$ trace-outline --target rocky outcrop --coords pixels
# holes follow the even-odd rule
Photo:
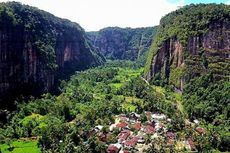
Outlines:
[[[222,78],[230,75],[230,24],[229,20],[230,18],[230,14],[226,15],[223,11],[223,18],[212,20],[214,19],[209,19],[206,25],[199,29],[195,29],[196,25],[201,23],[197,20],[198,24],[193,22],[194,26],[182,40],[181,33],[174,33],[169,37],[165,37],[164,34],[170,35],[168,30],[163,23],[166,18],[171,15],[171,19],[175,22],[178,20],[176,16],[182,12],[188,17],[192,17],[187,14],[187,9],[194,9],[194,11],[198,11],[203,9],[210,8],[218,6],[219,5],[207,5],[195,6],[193,5],[182,9],[177,11],[171,14],[162,19],[162,25],[161,25],[157,35],[158,42],[154,42],[146,68],[145,72],[147,80],[154,82],[160,82],[164,84],[170,84],[179,89],[183,91],[184,84],[194,77],[199,76],[206,73],[210,73],[214,74],[218,78]],[[171,24],[176,28],[173,28],[182,31],[184,30],[170,22],[168,26]],[[200,14],[204,18],[206,17],[205,14]],[[223,10],[222,5],[220,5],[220,10]],[[202,20],[202,17],[199,18]],[[186,28],[185,26],[182,28]],[[201,31],[203,32],[196,32]]]
[[[131,60],[135,60],[141,57],[141,56],[145,56],[151,45],[152,39],[155,34],[157,27],[137,28],[136,29],[128,28],[109,27],[101,30],[97,32],[88,32],[87,34],[92,44],[99,49],[99,50],[106,58],[111,59],[117,59],[122,60],[120,59]]]
[[[102,64],[104,62],[104,58],[89,44],[85,38],[84,30],[77,24],[64,19],[60,19],[48,13],[35,8],[19,4],[19,3],[12,2],[10,3],[1,3],[0,6],[0,107],[11,107],[13,101],[17,97],[28,95],[33,95],[37,96],[46,91],[55,91],[59,79],[67,78],[76,71],[81,70]]]

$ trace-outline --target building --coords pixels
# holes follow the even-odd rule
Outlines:
[[[109,153],[118,153],[121,149],[121,145],[119,144],[112,144],[108,146],[107,151]]]

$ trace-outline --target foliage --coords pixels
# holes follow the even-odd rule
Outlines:
[[[75,41],[82,40],[83,44],[82,44],[81,49],[87,50],[88,52],[85,51],[85,55],[81,57],[84,64],[78,63],[78,66],[82,66],[79,68],[82,69],[87,68],[93,66],[97,66],[98,64],[102,64],[105,60],[103,56],[90,46],[84,37],[84,31],[79,25],[68,20],[59,18],[47,12],[37,9],[39,8],[32,7],[15,2],[9,2],[5,3],[0,3],[0,20],[1,24],[0,29],[2,30],[11,29],[13,34],[22,34],[26,35],[22,38],[31,43],[31,48],[36,51],[37,55],[41,61],[42,65],[46,70],[57,70],[59,64],[56,57],[57,55],[57,47],[61,45],[56,43],[68,37],[69,41]]]
[[[186,86],[184,91],[183,98],[184,103],[183,104],[188,114],[191,119],[197,119],[204,120],[211,124],[209,124],[209,131],[211,131],[211,135],[207,136],[214,138],[212,146],[214,146],[222,151],[229,151],[229,146],[228,148],[227,142],[229,145],[230,115],[229,117],[230,95],[230,84],[229,80],[215,80],[212,74],[208,74],[203,76],[195,78],[188,84]]]
[[[151,44],[153,36],[155,35],[157,27],[135,28],[136,29],[129,28],[110,27],[102,29],[100,31],[96,32],[88,32],[87,34],[91,42],[95,47],[99,48],[100,52],[107,58],[113,60],[129,60],[134,61],[134,60],[141,65],[144,66],[147,57],[147,53]]]
[[[159,47],[161,47],[164,41],[171,39],[177,39],[183,46],[186,52],[186,47],[188,46],[189,38],[195,36],[200,36],[207,33],[210,29],[210,24],[215,23],[228,23],[230,19],[229,5],[219,4],[196,4],[198,5],[191,4],[168,14],[161,19],[159,28],[158,28],[156,36],[154,38],[154,42],[152,43],[145,68],[145,76],[146,74],[146,77],[150,70],[151,65],[154,57],[157,53]]]
[[[223,56],[220,48],[204,48],[200,46],[195,54],[190,52],[190,38],[197,37],[201,38],[207,34],[216,30],[217,28],[212,26],[219,25],[227,25],[230,19],[230,6],[222,4],[196,4],[198,5],[191,4],[175,11],[167,15],[161,19],[159,28],[152,44],[148,57],[144,72],[146,77],[152,72],[152,67],[155,55],[157,55],[160,48],[168,42],[176,40],[182,44],[183,55],[181,55],[184,61],[183,66],[175,65],[170,57],[167,57],[170,61],[165,60],[164,62],[172,62],[169,64],[164,64],[164,66],[159,73],[155,74],[151,83],[163,86],[171,85],[175,89],[182,88],[183,90],[182,103],[178,103],[178,100],[176,100],[178,106],[185,116],[188,116],[192,120],[197,119],[203,121],[205,127],[209,124],[214,125],[213,129],[208,127],[209,134],[207,137],[198,139],[200,147],[198,151],[203,152],[214,148],[223,151],[230,151],[226,144],[228,141],[228,134],[223,134],[229,132],[230,123],[229,118],[230,92],[229,75],[230,77],[229,60],[227,57]],[[165,77],[162,71],[168,69],[169,75]],[[224,36],[220,36],[217,40],[222,40]],[[185,86],[181,86],[181,80],[184,82]],[[166,47],[166,51],[168,51],[169,47]],[[224,51],[227,53],[230,51],[226,50]]]
[[[5,144],[1,145],[0,143],[0,151],[3,153],[12,153],[10,152],[17,153],[41,153],[41,151],[37,146],[37,141],[14,141],[9,145]],[[10,145],[12,148],[13,149],[10,149]]]
[[[185,87],[184,94],[183,99],[184,97],[184,105],[190,115],[190,117],[197,118],[201,118],[205,119],[210,122],[212,122],[220,117],[225,120],[228,120],[230,116],[227,112],[229,111],[227,106],[230,104],[230,92],[229,94],[230,88],[230,82],[228,81],[220,80],[222,81],[215,81],[212,74],[208,74],[194,79]]]
[[[28,103],[21,104],[18,106],[18,110],[12,118],[9,124],[7,124],[3,130],[6,134],[2,136],[4,140],[8,138],[35,137],[39,137],[39,144],[43,151],[58,152],[66,152],[70,151],[77,152],[100,152],[100,148],[105,151],[105,143],[90,135],[91,130],[97,125],[101,125],[106,126],[114,121],[114,115],[128,112],[137,111],[138,113],[142,113],[147,110],[152,111],[163,112],[172,117],[177,118],[175,115],[178,111],[174,106],[170,98],[165,97],[165,95],[157,92],[154,88],[141,79],[140,76],[142,69],[133,69],[126,67],[115,67],[116,64],[109,63],[108,66],[92,69],[78,73],[72,76],[68,82],[62,81],[60,89],[62,93],[56,97],[49,94],[45,94],[41,98],[33,99]],[[108,141],[114,141],[111,135]]]

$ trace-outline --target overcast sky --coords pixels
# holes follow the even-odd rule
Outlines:
[[[158,25],[161,17],[170,12],[177,9],[179,5],[181,6],[193,3],[223,3],[230,4],[230,0],[13,0],[26,4],[37,7],[41,9],[49,12],[59,17],[66,18],[78,23],[87,31],[95,31],[105,27],[111,26],[128,27],[142,27]],[[5,2],[9,0],[0,0],[0,2]]]

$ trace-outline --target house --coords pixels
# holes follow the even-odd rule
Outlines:
[[[127,139],[130,135],[131,132],[128,130],[123,130],[125,131],[121,131],[117,137],[118,138],[118,142],[121,143]]]
[[[138,137],[138,138],[137,142],[140,143],[144,143],[145,141],[144,137]]]
[[[199,121],[196,119],[192,121],[196,124],[199,124]]]
[[[121,145],[117,143],[118,144],[112,144],[108,146],[107,151],[109,153],[118,153],[121,149]]]
[[[146,111],[145,114],[148,120],[143,122],[141,122],[140,117],[140,115],[134,112],[133,112],[128,115],[123,114],[117,115],[115,119],[115,123],[110,126],[110,131],[113,131],[113,129],[119,129],[119,133],[116,137],[117,144],[110,145],[107,149],[108,152],[115,152],[124,153],[134,151],[143,152],[143,149],[146,148],[151,147],[152,143],[146,144],[148,143],[144,139],[146,135],[153,140],[154,139],[160,138],[164,139],[167,146],[165,147],[169,147],[175,144],[177,149],[181,150],[185,149],[193,151],[192,147],[193,148],[195,148],[193,141],[189,139],[187,140],[182,139],[181,141],[176,140],[176,134],[167,130],[166,124],[170,124],[172,120],[166,117],[166,115],[158,113],[153,113],[149,111]],[[99,137],[102,142],[104,140],[109,136],[101,134]],[[99,131],[101,127],[97,127],[97,128],[99,132],[97,133],[103,133]],[[197,130],[199,131],[199,127]]]
[[[139,138],[135,137],[129,140],[127,140],[123,142],[124,146],[130,149],[134,148],[136,145],[138,141],[138,139]]]
[[[97,125],[99,126],[95,126],[95,130],[97,131],[101,131],[103,128],[103,126],[101,125]]]
[[[120,121],[127,122],[129,121],[129,118],[127,117],[121,116],[119,117]]]
[[[112,131],[116,128],[116,124],[112,124],[111,126],[110,124],[109,130]]]
[[[151,137],[151,139],[159,138],[160,136],[159,137],[158,133],[154,133]]]
[[[138,131],[141,129],[141,122],[136,122],[130,126],[133,126],[131,127]]]
[[[147,134],[154,134],[155,132],[155,128],[150,125],[146,125],[148,126],[144,126],[143,131]]]
[[[102,140],[104,143],[107,139],[107,134],[101,132],[97,134],[97,136],[101,142]]]
[[[156,124],[155,122],[155,127],[156,131],[158,131],[164,127],[164,125],[162,123],[158,122]]]
[[[140,115],[134,112],[130,113],[130,119],[134,120],[138,120],[140,117]]]
[[[150,116],[154,119],[161,120],[166,119],[166,116],[163,114],[153,114]]]
[[[107,152],[110,153],[118,153],[120,150],[116,147],[112,145],[111,145],[107,148]]]
[[[174,140],[170,138],[166,138],[168,139],[166,141],[168,146],[170,146],[174,144]]]
[[[173,120],[169,118],[168,117],[167,122],[171,123],[172,121]]]
[[[175,133],[171,132],[167,132],[166,135],[167,138],[171,139],[175,139]]]
[[[125,122],[120,122],[116,124],[116,127],[121,129],[127,127],[128,124]]]
[[[139,131],[137,135],[138,138],[140,139],[144,139],[144,138],[146,134],[147,133],[142,132],[144,131]]]
[[[194,143],[192,139],[193,138],[188,138],[187,143],[189,146],[190,150],[194,151],[195,150],[196,150],[195,144]]]
[[[200,134],[200,135],[204,135],[205,133],[205,129],[201,127],[197,127],[196,130],[196,132]]]

